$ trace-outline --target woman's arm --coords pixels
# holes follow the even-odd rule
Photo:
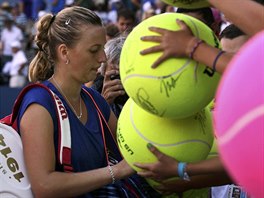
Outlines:
[[[153,179],[157,181],[163,181],[170,178],[175,177],[179,177],[178,172],[178,166],[179,162],[175,159],[161,152],[155,147],[152,145],[148,144],[149,145],[148,147],[151,152],[157,157],[157,161],[154,163],[135,163],[134,165],[143,170],[138,172],[138,174],[144,177]],[[202,175],[225,174],[226,174],[225,168],[219,158],[220,157],[215,157],[213,158],[204,160],[194,163],[187,163],[186,169],[185,169],[188,174],[190,177],[195,176]]]
[[[157,36],[145,36],[140,39],[147,42],[154,42],[158,44],[154,46],[141,51],[141,55],[145,55],[157,52],[164,52],[154,63],[151,67],[155,68],[168,58],[190,57],[191,52],[193,59],[210,67],[213,68],[213,64],[215,59],[221,50],[221,49],[216,48],[205,43],[201,43],[200,45],[196,47],[195,52],[193,50],[199,40],[200,39],[196,38],[186,24],[182,20],[177,20],[178,25],[180,26],[180,30],[176,31],[173,31],[161,28],[155,27],[150,27],[149,30],[160,34]],[[227,65],[234,55],[230,53],[224,53],[219,58],[215,66],[217,72],[223,73]]]
[[[191,180],[189,181],[182,180],[178,179],[170,180],[162,182],[160,185],[155,186],[155,189],[164,194],[178,193],[182,193],[189,190],[194,189],[208,188],[213,186],[217,186],[224,185],[232,183],[228,175],[224,174],[220,173],[222,174],[216,174],[200,175],[191,177]]]
[[[242,30],[242,31],[251,36],[254,35],[264,29],[264,6],[252,0],[231,0],[233,1],[227,0],[209,0],[210,4],[216,8],[223,12],[226,18],[233,23]]]
[[[199,45],[199,46],[195,51],[193,55],[193,59],[213,69],[214,65],[214,62],[217,56],[221,51],[221,49],[216,48],[209,45],[205,43],[203,43]],[[216,72],[223,74],[228,64],[234,55],[234,53],[225,52],[217,59],[215,67]],[[189,53],[190,53],[191,50],[190,49],[186,52]],[[195,44],[191,45],[194,46]]]
[[[186,168],[186,172],[191,175],[211,174],[219,174],[224,173],[226,172],[224,167],[219,157],[214,157],[212,158],[200,161],[195,163],[191,163],[187,164]]]
[[[53,124],[51,116],[45,108],[37,104],[31,104],[25,112],[21,120],[20,125],[24,150],[24,155],[27,169],[33,192],[36,197],[65,197],[65,195],[72,197],[83,194],[101,187],[112,182],[112,178],[108,167],[93,170],[80,173],[71,173],[55,172],[55,152],[53,136]],[[113,166],[113,169],[115,176],[116,181],[117,180],[128,176],[135,172],[123,161],[118,164]]]

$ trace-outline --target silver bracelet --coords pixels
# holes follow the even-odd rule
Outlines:
[[[108,165],[109,170],[112,180],[112,184],[116,183],[115,182],[115,176],[113,171],[112,166]]]

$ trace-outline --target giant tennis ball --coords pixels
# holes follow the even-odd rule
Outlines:
[[[213,141],[213,131],[211,115],[209,109],[205,109],[189,118],[181,119],[174,119],[158,117],[144,110],[134,103],[132,99],[129,99],[124,106],[118,120],[117,138],[119,147],[122,154],[128,163],[136,170],[138,170],[132,163],[137,162],[148,163],[156,161],[156,157],[147,149],[147,143],[151,143],[155,146],[162,152],[180,161],[187,162],[197,162],[206,158],[211,148]]]
[[[190,28],[195,36],[205,41],[210,45],[218,48],[219,44],[218,40],[212,30],[199,20],[187,15],[176,13],[167,13],[154,16],[143,21],[133,29],[133,30],[128,36],[121,51],[120,64],[120,72],[121,80],[126,91],[131,98],[140,106],[149,112],[161,117],[182,118],[188,117],[200,111],[211,102],[215,94],[215,91],[219,81],[220,75],[216,73],[209,75],[209,68],[202,64],[188,58],[171,58],[167,60],[160,65],[155,70],[150,67],[158,57],[163,53],[161,52],[142,56],[139,51],[158,44],[151,42],[141,41],[140,37],[147,35],[155,35],[157,34],[149,31],[147,27],[154,26],[176,31],[181,28],[176,24],[176,18],[183,20]]]
[[[242,186],[252,197],[259,198],[264,198],[264,110],[264,58],[263,54],[264,50],[264,30],[249,40],[240,50],[236,56],[232,60],[229,64],[223,76],[217,92],[214,116],[219,152],[225,166],[230,175],[236,183]]]
[[[196,114],[188,118],[182,119],[175,119],[158,117],[148,112],[141,108],[130,98],[124,106],[118,120],[117,137],[119,148],[123,156],[131,167],[136,170],[140,170],[132,164],[135,162],[150,163],[157,161],[155,156],[148,150],[146,145],[150,142],[162,152],[180,161],[189,162],[196,162],[207,158],[213,142],[213,131],[211,115],[209,108],[207,108]],[[194,195],[198,197],[207,193],[208,189],[201,189],[203,190],[191,191],[186,192],[184,197],[189,197]],[[153,187],[156,183],[155,181],[148,179],[148,183]],[[176,194],[171,197],[177,197]]]
[[[210,7],[210,2],[209,4],[208,0],[161,0],[164,2],[170,5],[181,8],[192,9],[207,7]]]

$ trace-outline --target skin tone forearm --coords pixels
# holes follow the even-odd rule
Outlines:
[[[161,184],[154,187],[163,193],[183,192],[190,189],[196,189],[227,184],[232,183],[232,181],[226,172],[218,156],[217,157],[202,161],[194,163],[187,163],[186,170],[190,177],[192,181],[187,181],[180,179],[170,179],[174,177],[179,177],[177,172],[178,166],[178,161],[175,159],[162,153],[155,147],[151,146],[149,148],[152,153],[157,157],[157,162],[153,163],[144,163],[146,164],[138,163],[133,164],[143,171],[139,171],[138,174],[149,179],[153,179]]]
[[[160,184],[155,186],[155,189],[164,194],[179,193],[180,193],[184,192],[188,190],[195,189],[208,188],[206,187],[225,185],[231,183],[232,183],[228,175],[224,174],[220,173],[222,174],[216,174],[200,175],[191,177],[191,181],[186,181],[178,179],[165,181],[160,183]]]
[[[149,41],[157,43],[155,46],[145,49],[140,52],[143,55],[145,55],[157,52],[163,52],[161,56],[153,63],[152,68],[158,67],[161,63],[169,58],[185,57],[189,57],[189,56],[197,42],[198,42],[198,38],[196,38],[188,27],[183,21],[177,20],[178,25],[180,26],[180,30],[176,31],[172,31],[161,28],[155,27],[150,27],[149,30],[160,34],[157,36],[145,36],[140,39],[144,41]],[[193,59],[213,69],[213,63],[217,55],[221,50],[221,49],[216,48],[205,43],[201,43],[196,49],[193,55]],[[216,71],[219,73],[223,73],[226,67],[233,56],[233,53],[225,53],[221,55],[216,63]]]
[[[229,176],[225,173],[216,173],[218,174],[213,174],[203,175],[195,176],[191,177],[191,180],[188,185],[189,185],[190,188],[188,189],[198,189],[207,187],[218,186],[222,185],[231,184],[232,182],[232,181]]]
[[[199,46],[195,51],[195,52],[193,55],[193,59],[211,68],[213,68],[213,63],[216,57],[221,50],[222,49],[215,48],[204,43],[203,43],[199,45]],[[225,69],[229,62],[232,58],[234,54],[232,53],[225,53],[221,55],[217,61],[215,67],[216,71],[221,74],[224,73]],[[193,45],[195,45],[194,43]]]
[[[144,177],[155,179],[155,180],[160,181],[168,179],[174,177],[178,177],[178,164],[179,162],[175,159],[165,154],[160,152],[157,148],[152,145],[153,146],[149,146],[149,150],[157,157],[157,162],[153,163],[135,163],[134,165],[143,170],[144,171],[139,171],[138,174]],[[200,161],[195,163],[188,163],[186,169],[187,173],[188,171],[189,176],[203,175],[212,174],[220,174],[225,172],[224,166],[222,164],[219,157],[215,157],[210,159]],[[166,167],[166,169],[163,168]]]
[[[155,27],[151,27],[150,30],[161,35],[159,36],[148,36],[142,37],[142,41],[149,41],[156,42],[158,45],[142,51],[141,54],[144,55],[148,54],[162,51],[163,53],[159,59],[155,61],[152,67],[155,68],[159,65],[165,60],[169,58],[185,57],[189,57],[191,51],[195,45],[195,42],[197,42],[197,38],[195,38],[191,31],[184,22],[177,20],[177,22],[181,29],[178,31],[171,31],[160,28]],[[234,1],[226,0],[208,0],[211,4],[225,14],[228,20],[229,20],[237,26],[244,32],[248,35],[251,36],[263,30],[264,30],[264,6],[251,0],[232,0]],[[193,59],[211,68],[213,67],[213,63],[215,58],[220,51],[220,49],[215,48],[204,43],[198,46],[193,55]],[[232,53],[223,53],[216,63],[216,72],[223,73],[230,60],[232,59],[233,55]]]
[[[220,161],[219,157],[215,157],[210,159],[205,160],[195,163],[191,163],[187,164],[186,168],[186,172],[188,172],[188,174],[192,176],[196,175],[207,174],[219,174],[224,173],[226,172],[221,162]]]
[[[263,6],[258,3],[257,3],[252,0],[224,0],[218,1],[220,0],[209,0],[210,4],[218,9],[222,12],[223,12],[226,18],[233,23],[242,30],[242,31],[251,36],[259,32],[264,29],[264,6]]]
[[[34,182],[32,186],[36,197],[65,197],[66,194],[68,198],[69,197],[73,197],[95,190],[103,186],[111,183],[112,179],[110,175],[108,167],[98,169],[84,172],[80,173],[64,173],[52,171],[51,173],[47,174],[46,178],[42,182],[37,184]],[[115,175],[115,179],[118,180],[122,178],[126,177],[126,171],[120,169],[120,164],[112,167]]]

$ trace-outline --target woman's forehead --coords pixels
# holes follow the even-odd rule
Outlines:
[[[104,42],[105,44],[106,40],[106,34],[105,30],[102,26],[88,25],[84,27],[81,30],[82,35],[82,39],[89,40],[91,42],[95,43],[99,41],[101,42],[99,43]]]

